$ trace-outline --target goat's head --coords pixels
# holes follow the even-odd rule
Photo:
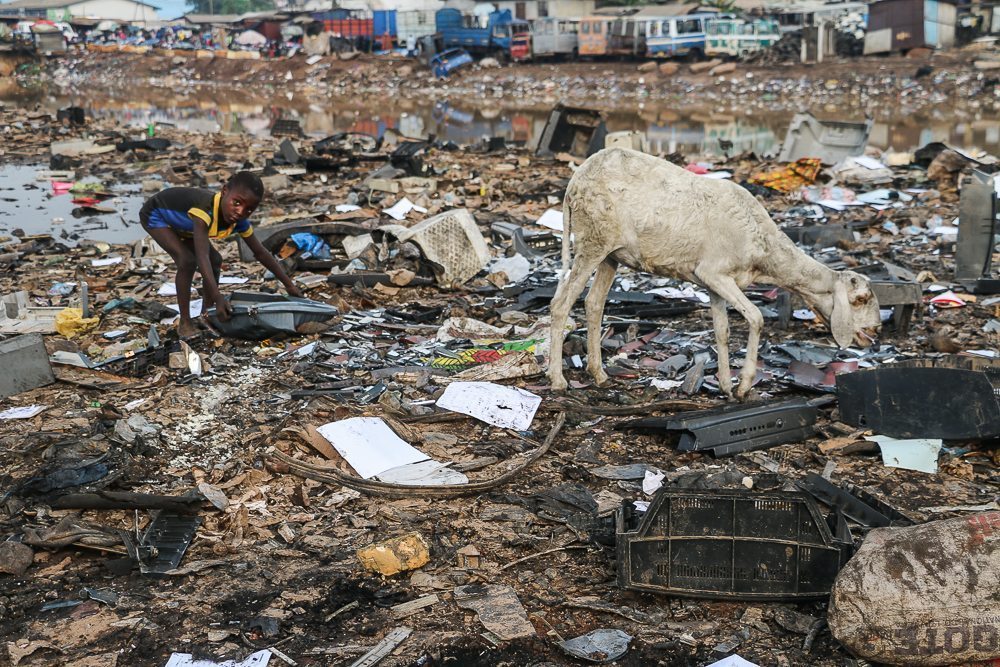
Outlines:
[[[879,307],[868,278],[852,271],[843,271],[838,274],[834,285],[832,309],[829,318],[832,335],[840,348],[848,347],[852,342],[865,347],[873,342],[881,327]]]

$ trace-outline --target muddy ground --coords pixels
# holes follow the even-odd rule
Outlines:
[[[452,317],[471,317],[497,326],[544,324],[547,303],[505,317],[517,297],[503,295],[501,277],[481,275],[457,288],[343,286],[313,282],[308,297],[337,305],[343,313],[321,332],[253,344],[204,335],[192,344],[210,370],[199,378],[165,363],[113,366],[107,375],[60,366],[57,383],[7,399],[1,406],[42,404],[50,407],[33,419],[0,421],[1,530],[5,540],[68,518],[132,535],[150,522],[146,511],[52,509],[57,493],[24,491],[29,479],[105,455],[110,474],[82,488],[180,495],[207,483],[226,497],[225,510],[199,501],[200,528],[177,573],[157,578],[121,569],[122,544],[38,548],[24,575],[0,575],[0,636],[19,665],[162,665],[175,650],[216,659],[242,658],[259,648],[275,647],[301,665],[348,665],[398,625],[415,632],[381,665],[577,665],[555,643],[597,628],[618,628],[635,637],[620,665],[706,665],[732,652],[761,665],[857,665],[822,625],[826,602],[732,602],[668,597],[618,588],[613,548],[594,542],[600,528],[539,502],[541,491],[580,484],[609,509],[622,499],[647,499],[637,480],[607,480],[593,473],[598,466],[644,463],[668,472],[677,484],[775,489],[832,465],[834,481],[859,484],[919,521],[945,515],[932,507],[989,503],[997,497],[996,443],[950,442],[935,475],[885,467],[875,447],[858,444],[863,433],[840,423],[836,406],[825,406],[814,438],[728,459],[677,452],[668,439],[617,430],[629,418],[722,404],[707,386],[693,395],[650,387],[656,365],[672,355],[711,349],[708,309],[614,328],[604,354],[613,380],[599,389],[579,368],[567,371],[574,385],[567,396],[556,396],[538,371],[508,382],[543,396],[543,405],[527,433],[510,432],[431,406],[445,384],[432,373],[380,370],[425,365],[437,354],[474,347],[468,340],[435,348],[438,327]],[[841,62],[819,68],[741,69],[739,95],[727,83],[688,74],[641,84],[633,63],[563,63],[474,71],[437,83],[409,63],[374,60],[258,63],[99,55],[53,65],[60,82],[122,89],[139,81],[166,91],[274,87],[275,95],[364,98],[434,95],[521,97],[544,105],[558,97],[609,105],[615,97],[671,103],[795,105],[825,89],[835,109],[850,96],[862,110],[905,99],[918,107],[955,104],[960,91],[974,91],[976,106],[989,109],[994,99],[966,53],[933,57],[934,76],[915,81],[907,74],[923,64],[900,58]],[[275,453],[349,472],[343,460],[327,460],[313,448],[307,428],[354,416],[384,416],[404,439],[438,459],[468,464],[471,482],[493,479],[540,446],[561,411],[567,418],[550,451],[509,483],[480,494],[454,499],[373,497],[295,474]],[[510,147],[491,153],[432,148],[423,159],[435,170],[436,188],[408,195],[429,212],[410,216],[406,224],[461,205],[473,212],[496,257],[508,252],[510,241],[491,235],[491,222],[532,223],[560,198],[573,169],[563,160],[535,158],[527,147]],[[90,244],[68,224],[53,229],[52,239],[6,241],[26,254],[0,265],[0,294],[27,289],[36,305],[71,306],[76,296],[49,295],[54,283],[85,279],[98,309],[121,297],[171,304],[156,289],[174,276],[170,260],[125,246]],[[902,207],[877,212],[865,206],[827,215],[827,223],[849,223],[859,236],[830,252],[847,267],[887,259],[920,275],[922,286],[949,282],[954,246],[929,231],[958,215],[957,172],[932,182],[923,168],[895,169],[892,187],[928,190]],[[147,181],[214,186],[244,164],[259,169],[274,157],[280,138],[196,134],[157,128],[173,144],[164,152],[114,151],[74,159],[76,177],[97,176],[110,188]],[[389,155],[387,145],[375,157],[333,172],[297,175],[266,198],[254,223],[263,226],[288,215],[331,220],[331,208],[354,197],[364,208],[346,221],[372,229],[393,221],[378,212],[397,198],[360,185]],[[885,331],[880,343],[893,359],[997,348],[996,334],[983,332],[995,309],[971,301],[961,309],[920,308],[909,331]],[[131,133],[112,124],[65,127],[43,113],[3,110],[8,159],[47,168],[49,142],[87,136],[109,146]],[[451,599],[455,586],[504,583],[515,590],[537,636],[501,642]],[[429,543],[431,562],[416,571],[385,577],[364,570],[354,552],[368,544],[416,531]],[[117,309],[82,337],[45,336],[48,347],[105,357],[113,344],[101,334],[127,328],[127,341],[146,341],[151,319]],[[785,332],[767,324],[768,341],[832,342],[821,322],[793,320]],[[293,391],[338,386],[373,387],[381,378],[387,389],[375,402],[329,396],[293,398]],[[242,289],[278,288],[256,264],[239,262],[235,243],[225,243],[225,272],[251,279]],[[714,166],[731,170],[738,182],[773,166],[754,156],[716,157]],[[767,397],[816,396],[769,370],[757,390]],[[131,441],[114,432],[120,420],[136,414],[156,427]],[[801,203],[796,196],[768,193],[760,200],[777,219]],[[403,619],[391,607],[435,592],[439,602]],[[384,309],[441,308],[425,321],[384,318]],[[482,554],[479,568],[459,567],[458,551],[471,544]],[[766,79],[791,87],[775,93],[745,90],[746,81]],[[327,350],[305,357],[278,355],[316,340]],[[101,269],[90,261],[109,254],[132,259]],[[533,265],[537,277],[552,275],[554,256]],[[87,589],[117,594],[111,605],[91,599]],[[568,343],[567,356],[584,353],[579,331]],[[851,454],[820,448],[845,437]],[[650,342],[666,330],[681,334],[674,343]],[[734,316],[734,337],[745,341],[745,326]],[[620,277],[640,285],[642,276],[624,271]],[[158,326],[168,344],[176,333]]]

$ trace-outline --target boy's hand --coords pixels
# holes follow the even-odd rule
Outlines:
[[[220,294],[218,294],[215,299],[216,315],[220,321],[226,322],[232,317],[232,308],[228,301]]]
[[[290,285],[287,290],[288,296],[303,298],[304,294],[300,288],[294,285]]]

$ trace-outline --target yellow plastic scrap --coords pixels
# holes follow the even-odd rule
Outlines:
[[[81,308],[65,308],[56,315],[55,322],[55,327],[59,334],[67,338],[71,338],[89,332],[99,324],[100,318],[96,317],[84,318],[83,313]]]
[[[364,567],[369,570],[387,576],[391,576],[400,572],[416,569],[425,565],[430,561],[429,546],[419,533],[412,532],[402,536],[364,547],[356,551],[356,555]]]
[[[821,160],[817,158],[802,158],[781,169],[755,175],[749,179],[750,183],[767,187],[785,193],[792,192],[805,185],[809,185],[815,182],[822,166]]]

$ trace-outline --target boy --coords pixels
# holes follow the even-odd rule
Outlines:
[[[142,227],[172,258],[177,266],[176,287],[180,316],[178,333],[183,339],[197,333],[190,315],[190,290],[195,269],[201,273],[203,282],[203,311],[215,306],[219,320],[227,321],[231,315],[231,308],[219,291],[222,258],[209,239],[224,239],[235,231],[242,237],[258,261],[283,283],[289,295],[301,297],[302,293],[285,273],[279,263],[254,235],[248,219],[257,208],[264,194],[264,188],[260,178],[251,172],[241,171],[232,176],[219,193],[206,189],[186,187],[168,188],[151,197],[143,206],[139,214]]]

